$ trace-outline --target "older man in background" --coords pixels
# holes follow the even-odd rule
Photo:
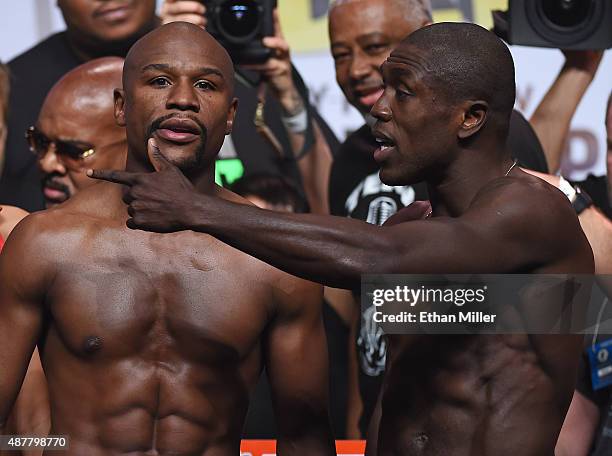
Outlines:
[[[125,165],[127,146],[125,129],[117,125],[114,118],[113,90],[122,86],[121,82],[123,59],[118,57],[107,57],[93,60],[78,67],[66,74],[50,91],[44,102],[37,122],[27,130],[27,137],[31,151],[37,156],[39,166],[43,174],[43,194],[47,208],[63,202],[80,190],[93,184],[85,174],[87,167],[103,165],[115,169],[122,169]]]

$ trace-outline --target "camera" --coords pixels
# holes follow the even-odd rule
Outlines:
[[[506,34],[501,36],[512,44],[542,47],[549,47],[567,49],[605,49],[612,46],[612,1],[608,0],[509,0],[509,11],[505,13],[494,12],[496,32],[501,28]]]
[[[205,0],[207,23],[207,31],[217,39],[227,50],[235,64],[264,63],[271,55],[271,51],[262,44],[262,37],[274,35],[273,11],[276,6],[276,0]]]

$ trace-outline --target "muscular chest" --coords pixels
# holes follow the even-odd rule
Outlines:
[[[92,348],[110,356],[121,356],[149,350],[163,350],[197,358],[207,355],[208,347],[225,347],[239,357],[248,352],[260,335],[266,324],[271,303],[271,290],[265,279],[253,271],[251,260],[208,237],[185,233],[164,235],[136,232],[130,232],[121,236],[100,236],[82,247],[82,257],[68,261],[64,259],[58,266],[58,274],[48,294],[47,305],[54,326],[68,348],[78,353],[87,354]]]

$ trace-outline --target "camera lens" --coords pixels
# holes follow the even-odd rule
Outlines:
[[[564,27],[576,27],[585,21],[588,17],[592,4],[592,0],[542,0],[542,10],[547,19],[557,26]]]
[[[225,33],[234,37],[239,38],[245,37],[253,33],[259,25],[259,11],[257,3],[252,0],[230,0],[223,3],[220,8],[219,15],[219,23]]]

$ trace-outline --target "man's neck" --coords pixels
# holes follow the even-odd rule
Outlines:
[[[181,171],[192,184],[198,193],[200,193],[213,196],[217,194],[217,186],[215,182],[215,164],[214,161],[203,168],[198,169],[194,171]],[[135,159],[132,154],[128,152],[125,170],[130,172],[139,173],[145,173],[156,172],[152,165],[149,163],[143,163]]]
[[[497,178],[505,176],[513,164],[509,154],[501,147],[497,150],[463,150],[458,153],[457,159],[453,162],[440,174],[427,179],[428,192],[434,216],[444,216],[457,217],[463,214],[469,207],[477,193],[487,184]]]

